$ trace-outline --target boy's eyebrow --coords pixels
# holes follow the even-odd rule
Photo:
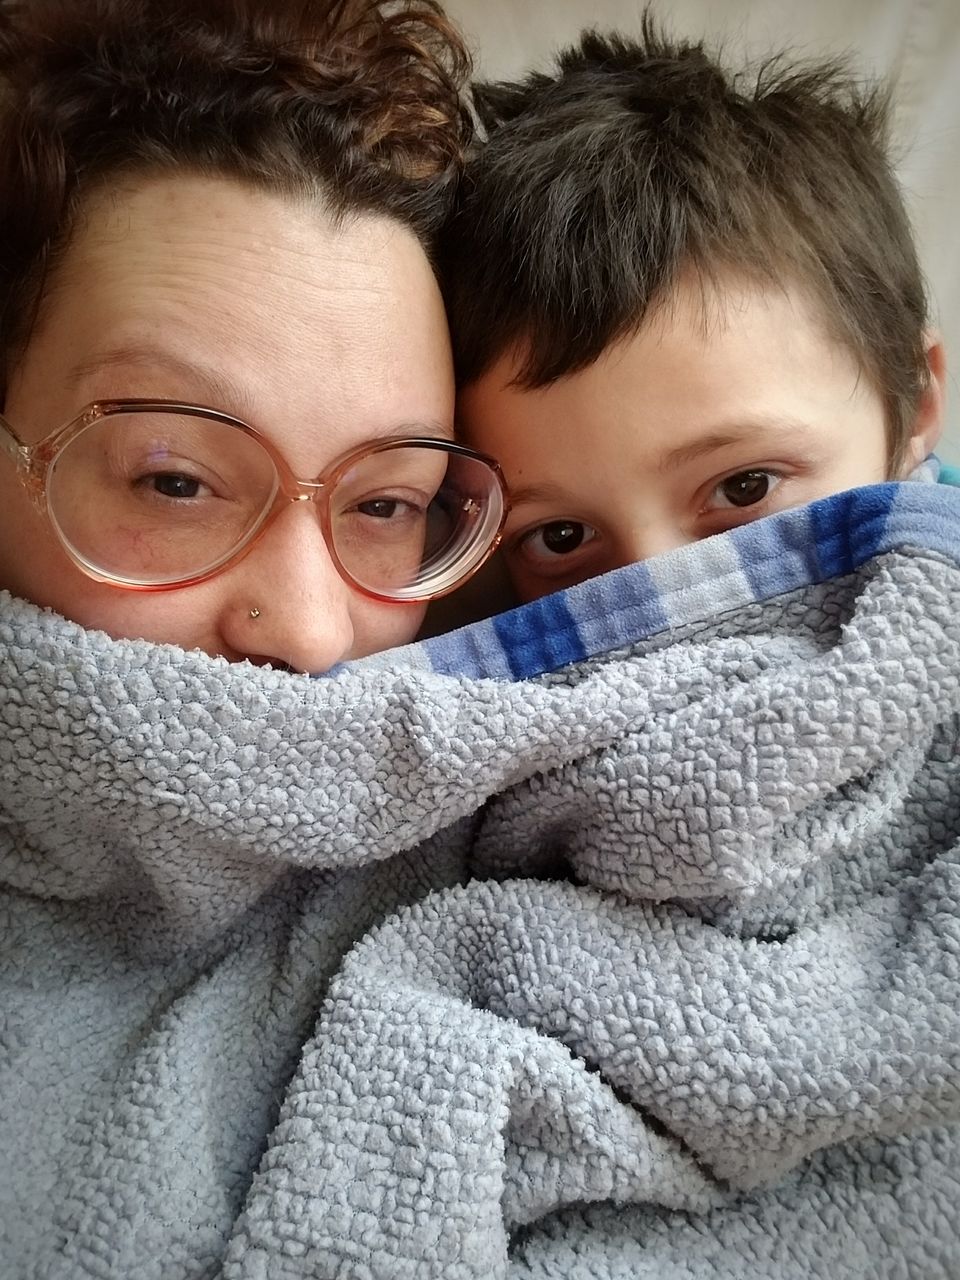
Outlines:
[[[792,443],[809,433],[809,426],[798,420],[790,420],[779,417],[774,420],[758,419],[728,427],[720,427],[688,443],[669,450],[662,456],[658,468],[660,472],[674,471],[699,458],[727,447],[752,442],[755,437],[762,436],[764,444],[781,445],[788,440]]]
[[[548,483],[527,485],[517,489],[511,489],[510,493],[511,507],[515,508],[527,503],[564,501],[569,497],[569,493],[559,486]]]
[[[749,421],[719,427],[692,441],[669,450],[659,459],[656,469],[660,474],[677,470],[701,457],[728,447],[756,442],[775,448],[801,443],[810,434],[810,425],[799,420],[779,416],[775,418],[756,418]],[[570,499],[569,491],[555,484],[546,482],[530,484],[511,490],[511,506],[515,509],[526,503],[549,502],[562,502]]]

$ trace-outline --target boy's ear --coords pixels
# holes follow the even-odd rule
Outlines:
[[[946,370],[946,357],[941,335],[936,331],[931,329],[926,332],[925,339],[927,370],[927,381],[919,399],[900,469],[900,477],[908,476],[935,448],[943,429]]]

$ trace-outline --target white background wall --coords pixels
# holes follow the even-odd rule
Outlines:
[[[960,464],[960,0],[669,0],[660,0],[654,11],[674,33],[722,43],[735,63],[787,47],[801,55],[848,54],[867,74],[892,77],[896,86],[899,169],[913,218],[938,323],[944,333],[950,366],[947,433],[940,451],[945,459]],[[508,78],[547,62],[552,51],[570,41],[586,26],[637,30],[642,5],[637,0],[446,0],[445,7],[469,35],[482,76]]]

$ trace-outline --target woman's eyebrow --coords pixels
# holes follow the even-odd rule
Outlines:
[[[87,379],[107,370],[141,369],[147,372],[165,374],[175,380],[175,386],[170,388],[186,398],[195,398],[205,407],[219,410],[256,426],[256,411],[249,397],[237,383],[209,365],[186,359],[170,350],[143,344],[125,344],[99,352],[83,359],[68,371],[67,384],[76,388]],[[452,436],[451,427],[437,420],[407,422],[371,429],[370,440],[398,438],[414,435],[447,440]],[[139,395],[138,387],[134,386],[119,388],[124,394]]]
[[[125,344],[98,352],[80,361],[67,372],[68,385],[76,386],[104,371],[128,369],[155,372],[168,375],[175,380],[177,388],[199,396],[208,407],[220,409],[245,419],[251,411],[250,399],[233,380],[208,364],[186,359],[169,349],[142,344]],[[125,394],[138,395],[137,387],[122,388]]]

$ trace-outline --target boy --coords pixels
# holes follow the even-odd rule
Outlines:
[[[556,73],[478,89],[477,103],[490,137],[469,165],[461,208],[446,237],[444,264],[460,385],[460,428],[470,444],[498,456],[513,494],[503,553],[517,595],[527,600],[765,515],[852,487],[905,476],[934,448],[942,422],[943,350],[928,327],[925,293],[907,217],[886,150],[887,100],[880,90],[862,91],[839,65],[770,61],[753,80],[728,74],[697,44],[669,41],[646,17],[639,42],[590,34],[559,59]]]
[[[406,707],[389,707],[383,732],[409,731],[416,751],[384,783],[404,814],[436,834],[413,853],[427,866],[465,842],[471,880],[398,912],[352,951],[332,987],[237,1235],[231,1262],[295,1242],[290,1271],[378,1280],[690,1280],[957,1279],[960,1166],[960,492],[914,483],[836,497],[393,654],[384,678],[392,688],[408,662],[424,682]],[[907,471],[928,452],[939,429],[942,353],[926,333],[923,292],[899,198],[879,146],[882,112],[830,70],[768,72],[759,90],[740,97],[698,48],[669,47],[647,26],[641,47],[590,37],[548,77],[481,95],[492,138],[476,160],[446,255],[467,433],[502,458],[514,491],[507,557],[519,593],[527,598],[782,506]]]

